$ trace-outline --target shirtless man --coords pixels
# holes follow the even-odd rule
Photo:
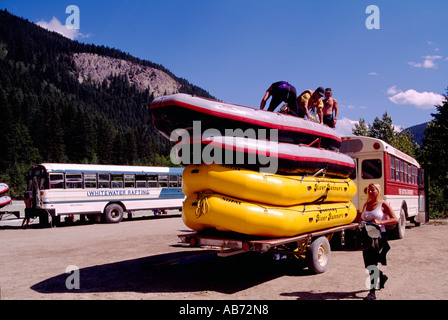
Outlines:
[[[338,103],[336,99],[332,98],[332,92],[331,88],[327,88],[325,91],[325,98],[323,101],[324,105],[323,110],[323,123],[327,125],[332,128],[335,128],[338,116]]]

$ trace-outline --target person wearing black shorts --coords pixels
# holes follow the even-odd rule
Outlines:
[[[272,96],[271,101],[267,110],[272,112],[279,106],[281,102],[285,102],[288,104],[289,112],[287,113],[297,116],[298,107],[297,104],[297,93],[295,87],[285,81],[280,81],[274,83],[269,87],[264,96],[262,100],[260,105],[260,109],[264,109],[265,106],[268,99]]]
[[[323,101],[324,105],[323,110],[323,123],[332,128],[335,128],[338,116],[338,102],[336,99],[332,98],[332,92],[331,88],[326,88],[325,91],[325,98]]]

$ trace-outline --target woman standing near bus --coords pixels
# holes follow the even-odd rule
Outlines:
[[[380,227],[381,231],[381,237],[379,240],[379,246],[373,245],[363,251],[363,255],[365,267],[369,269],[368,270],[379,277],[374,280],[374,284],[371,288],[366,300],[375,300],[376,298],[375,292],[376,286],[379,280],[379,289],[384,288],[384,285],[388,278],[377,266],[379,262],[383,265],[387,265],[386,255],[390,248],[387,240],[386,225],[393,225],[398,223],[398,219],[390,205],[382,200],[381,193],[381,188],[379,184],[375,184],[371,183],[368,187],[367,191],[368,195],[368,199],[364,205],[362,212],[362,219],[368,222],[372,222]]]

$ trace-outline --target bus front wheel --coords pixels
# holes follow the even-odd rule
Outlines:
[[[104,214],[104,217],[107,223],[118,223],[123,219],[124,211],[122,207],[118,204],[111,204],[106,207]]]

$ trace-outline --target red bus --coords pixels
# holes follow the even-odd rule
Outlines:
[[[371,183],[376,183],[380,185],[382,189],[383,200],[387,201],[392,207],[400,221],[392,231],[395,237],[402,239],[405,233],[406,221],[411,221],[417,225],[428,220],[428,214],[426,207],[425,175],[423,170],[415,159],[393,147],[387,143],[379,139],[361,136],[351,136],[349,137],[343,137],[340,152],[348,155],[355,159],[356,163],[356,171],[352,178],[358,187],[358,191],[352,201],[357,208],[359,213],[367,199],[367,186]]]

